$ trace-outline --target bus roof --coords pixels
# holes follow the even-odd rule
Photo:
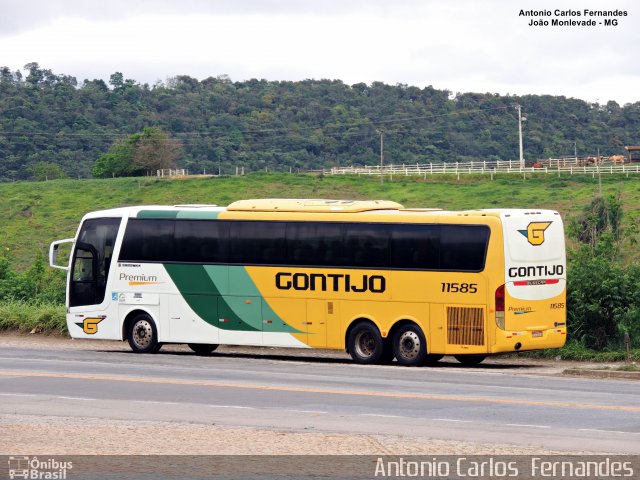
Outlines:
[[[405,208],[400,204],[392,201],[380,200],[363,200],[365,201],[351,200],[311,199],[252,199],[236,201],[227,207],[227,211],[241,211],[278,212],[294,212],[327,213],[341,212],[346,213],[353,213],[369,211],[388,210],[399,210]]]
[[[244,217],[247,213],[255,212],[266,213],[282,213],[301,214],[308,213],[329,214],[360,213],[397,215],[411,217],[441,217],[445,216],[472,217],[504,217],[537,214],[545,211],[538,209],[485,209],[454,211],[450,211],[433,208],[405,208],[400,204],[392,201],[380,200],[341,200],[319,199],[250,199],[233,202],[227,207],[200,204],[167,206],[155,205],[122,207],[108,210],[95,211],[87,214],[84,218],[115,217],[177,218],[189,218],[214,219],[222,212],[239,213]]]

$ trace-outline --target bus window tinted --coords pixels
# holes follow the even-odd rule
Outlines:
[[[237,221],[152,219],[130,219],[125,234],[119,260],[147,262],[226,263],[249,265],[327,266],[342,267],[464,271],[482,271],[484,266],[490,231],[486,225],[447,225],[311,222]]]
[[[334,265],[339,265],[343,263],[342,225],[336,223],[292,222],[287,224],[286,239],[286,263],[293,265],[329,266]]]
[[[436,225],[394,225],[393,230],[391,254],[391,265],[395,268],[410,268],[431,270],[435,270],[439,268],[440,236],[440,227]]]
[[[230,262],[241,264],[258,264],[275,265],[284,263],[285,256],[284,252],[285,240],[285,223],[281,222],[246,221],[234,221],[229,223],[230,227]]]
[[[129,219],[122,245],[119,259],[126,261],[155,262],[162,262],[174,259],[174,220],[140,219]]]
[[[389,266],[389,247],[390,225],[382,224],[359,224],[348,224],[345,226],[344,245],[344,265],[348,266],[361,267],[381,268]]]
[[[443,270],[464,271],[481,271],[484,267],[485,259],[489,236],[489,228],[484,226],[441,225],[440,254],[440,264],[439,268]]]
[[[227,222],[216,222],[208,220],[181,220],[175,222],[175,243],[174,260],[178,262],[209,263],[226,263],[228,256],[228,246],[229,226]]]

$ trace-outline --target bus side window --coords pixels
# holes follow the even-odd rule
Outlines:
[[[388,225],[382,224],[350,224],[345,227],[345,235],[344,250],[346,265],[350,266],[367,267],[389,267],[388,251],[391,231]]]
[[[227,255],[228,247],[228,238],[229,232],[228,223],[224,222],[207,220],[178,220],[175,226],[175,244],[174,257],[175,261],[183,262],[204,263],[224,263],[228,261]]]
[[[401,268],[435,270],[439,269],[440,227],[436,225],[417,225],[393,225],[391,253],[391,264],[392,268]]]
[[[284,263],[285,255],[285,224],[281,222],[249,221],[232,221],[230,225],[230,257],[231,263],[244,264],[268,264],[279,265]]]
[[[441,237],[441,252],[440,261],[442,270],[469,271],[481,271],[484,267],[485,259],[489,236],[489,228],[482,225],[443,225]]]

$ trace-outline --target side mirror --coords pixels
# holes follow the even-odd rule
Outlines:
[[[69,270],[69,264],[65,265],[58,265],[57,263],[58,249],[60,245],[68,243],[72,244],[76,240],[72,238],[68,238],[70,239],[65,239],[57,241],[51,243],[49,251],[49,267],[55,268],[67,271]]]

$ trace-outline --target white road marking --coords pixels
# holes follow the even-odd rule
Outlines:
[[[543,425],[526,424],[505,424],[506,426],[517,427],[536,428],[548,429],[552,427]]]
[[[580,431],[590,432],[605,433],[611,433],[629,435],[640,435],[640,432],[617,431],[616,431],[600,429],[596,429],[584,428],[582,429],[577,429]]]
[[[147,400],[132,400],[132,403],[156,404],[163,405],[185,405],[185,404],[178,402],[157,401]]]
[[[221,408],[240,409],[253,410],[257,410],[256,408],[252,407],[243,406],[231,405],[213,405],[211,404],[206,406],[213,408]]]
[[[326,411],[322,411],[306,410],[288,409],[290,410],[284,410],[286,411],[298,413],[302,413],[319,414],[325,414],[329,413]]]
[[[473,423],[473,421],[465,420],[454,419],[440,418],[434,418],[436,419],[432,419],[432,421],[441,421],[450,422],[469,423]]]
[[[45,394],[34,394],[12,393],[0,393],[0,396],[4,396],[27,397],[42,397],[58,399],[74,400],[91,401],[97,400],[93,398],[64,396]]]
[[[43,396],[41,395],[35,394],[31,394],[11,393],[0,393],[0,396],[8,396],[27,397],[34,397]]]
[[[81,397],[61,396],[53,395],[52,398],[56,398],[60,399],[71,400],[92,401],[94,401],[97,399],[91,398]]]
[[[376,414],[359,414],[359,416],[379,417],[386,418],[406,418],[401,416],[396,415],[392,415]]]

